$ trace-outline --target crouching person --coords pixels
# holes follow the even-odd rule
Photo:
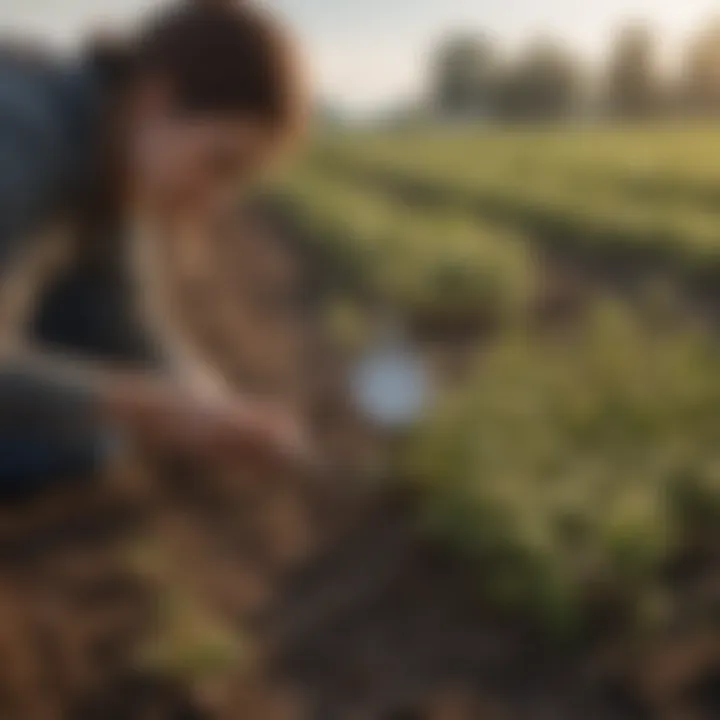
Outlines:
[[[297,426],[288,414],[236,395],[216,380],[173,326],[161,300],[163,254],[185,222],[207,226],[235,201],[238,189],[253,179],[296,136],[305,112],[293,44],[273,17],[251,3],[178,0],[149,19],[122,45],[101,49],[75,60],[41,59],[7,50],[0,53],[0,451],[0,498],[32,495],[92,475],[135,437],[178,456],[261,454],[271,458],[290,458],[301,450]]]

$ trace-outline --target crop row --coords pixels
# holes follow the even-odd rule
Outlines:
[[[587,128],[579,130],[544,131],[532,130],[502,130],[424,133],[420,138],[409,133],[402,136],[377,134],[356,137],[351,144],[364,155],[381,155],[388,158],[414,159],[431,166],[444,165],[457,175],[488,173],[526,182],[550,178],[552,182],[580,183],[586,187],[599,190],[610,187],[642,197],[661,199],[669,203],[714,207],[720,198],[720,169],[716,160],[720,152],[720,134],[716,129],[688,128],[657,130],[615,130]],[[334,144],[341,147],[350,144],[345,140]]]
[[[413,315],[441,320],[464,318],[495,322],[526,308],[534,287],[534,269],[529,247],[519,237],[456,212],[423,211],[400,203],[381,193],[355,187],[306,168],[280,189],[279,201],[308,246],[312,248],[317,262],[328,266],[337,283]]]
[[[368,154],[359,148],[347,147],[341,150],[330,148],[318,154],[317,162],[330,171],[394,191],[420,205],[432,204],[465,212],[472,211],[495,221],[510,224],[546,245],[592,253],[597,256],[622,261],[632,260],[653,269],[678,273],[692,280],[716,281],[720,275],[720,214],[681,204],[640,200],[614,188],[589,187],[583,183],[560,179],[551,175],[522,178],[516,174],[484,166],[475,171],[460,172],[448,162],[427,162],[421,152],[403,157],[393,153]]]

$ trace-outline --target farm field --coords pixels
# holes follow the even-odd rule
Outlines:
[[[540,245],[591,255],[595,258],[646,266],[648,271],[669,273],[690,283],[713,285],[718,273],[718,249],[717,176],[712,149],[719,139],[711,131],[691,129],[683,131],[601,130],[525,130],[440,132],[418,137],[411,134],[368,136],[345,142],[341,137],[320,146],[311,162],[344,175],[421,204],[466,212],[518,229]]]
[[[323,137],[248,218],[224,231],[204,254],[175,258],[176,301],[193,337],[242,390],[257,388],[298,404],[308,418],[325,463],[316,478],[265,467],[186,466],[143,454],[117,469],[117,479],[0,512],[0,600],[13,629],[0,637],[0,717],[78,719],[146,717],[245,720],[415,720],[629,720],[719,717],[720,609],[720,390],[717,285],[720,215],[711,202],[716,180],[707,147],[720,146],[720,132],[678,128],[661,130],[513,131],[356,133]],[[395,435],[368,426],[348,400],[348,370],[372,343],[385,316],[404,325],[411,348],[429,363],[438,387],[437,398],[415,425]]]
[[[720,133],[709,128],[417,131],[337,135],[318,144],[281,189],[281,201],[303,241],[338,279],[334,297],[355,295],[361,307],[368,294],[408,320],[426,319],[450,353],[458,326],[475,338],[477,356],[464,379],[448,391],[409,440],[398,461],[400,480],[417,493],[419,523],[476,566],[485,598],[500,608],[518,610],[556,634],[592,632],[597,618],[612,615],[625,630],[670,627],[680,612],[670,571],[700,544],[715,547],[720,475],[720,383],[714,302],[720,279],[720,209],[711,201],[720,184],[711,149],[720,149]]]

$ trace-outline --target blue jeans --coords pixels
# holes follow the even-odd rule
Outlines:
[[[4,431],[0,433],[0,502],[13,498],[30,496],[55,487],[86,480],[103,468],[107,461],[111,448],[108,436],[83,437],[74,440],[64,439],[60,440],[50,435],[26,431]]]

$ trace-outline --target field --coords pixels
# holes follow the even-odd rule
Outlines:
[[[347,142],[340,138],[322,145],[311,162],[375,188],[384,187],[399,196],[448,212],[458,219],[473,215],[520,231],[537,244],[633,263],[645,263],[649,272],[664,270],[690,282],[715,281],[718,264],[717,170],[712,153],[718,135],[702,128],[682,131],[608,130],[447,132],[415,137],[411,135],[376,135]]]
[[[720,133],[707,127],[551,130],[445,129],[342,135],[322,139],[300,163],[293,177],[278,189],[279,207],[308,254],[331,277],[325,301],[344,309],[334,316],[337,336],[353,335],[357,349],[370,334],[377,307],[404,319],[419,352],[447,361],[438,374],[444,390],[436,406],[394,453],[395,483],[411,492],[416,522],[424,534],[457,555],[476,582],[479,601],[522,625],[527,623],[557,643],[593,643],[601,635],[649,644],[671,633],[717,632],[713,595],[699,590],[690,601],[682,579],[709,588],[717,550],[720,513],[720,389],[717,336],[720,263],[720,180],[714,150],[720,151]]]
[[[286,178],[273,183],[254,214],[225,229],[210,248],[181,248],[171,262],[177,306],[199,344],[240,388],[273,393],[305,411],[324,462],[310,477],[265,467],[191,467],[141,452],[117,470],[115,479],[0,511],[0,605],[8,621],[0,633],[0,715],[5,719],[320,720],[629,720],[719,717],[720,417],[720,208],[719,132],[707,127],[620,129],[429,129],[342,133],[319,137]],[[438,397],[415,426],[391,436],[359,417],[347,394],[348,371],[390,319],[406,328],[409,343],[433,371]]]

